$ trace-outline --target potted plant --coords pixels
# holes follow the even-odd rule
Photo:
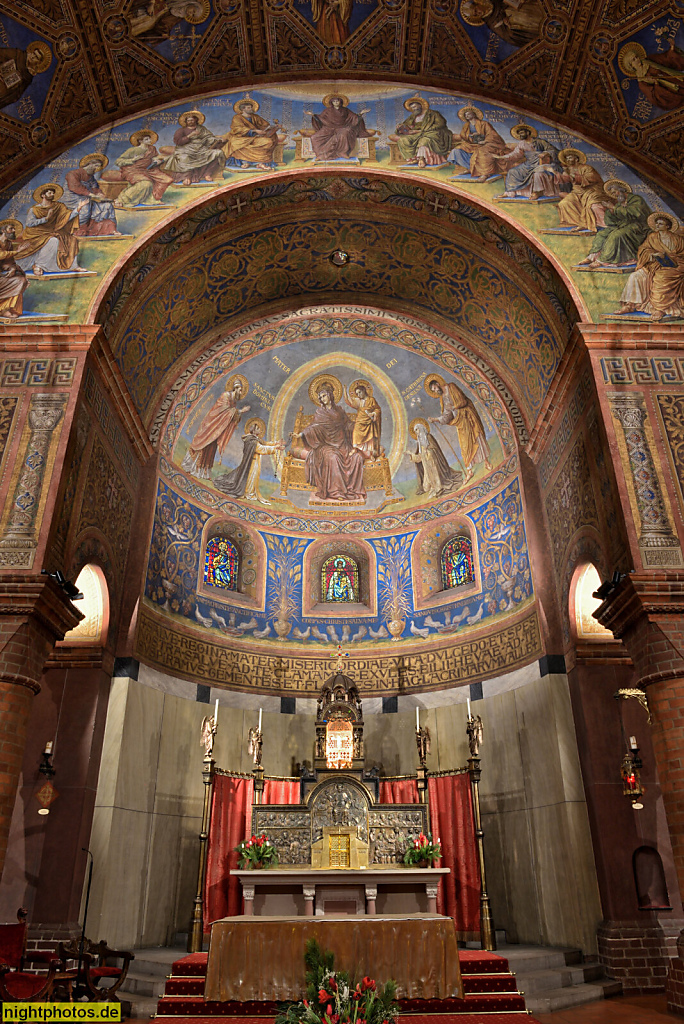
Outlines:
[[[399,1009],[396,999],[396,981],[388,980],[383,987],[370,977],[365,977],[355,984],[347,971],[334,971],[334,953],[323,951],[314,938],[306,942],[305,953],[307,996],[302,1002],[286,1004],[276,1017],[274,1024],[395,1024]]]
[[[258,836],[252,835],[250,839],[241,841],[234,849],[239,855],[239,869],[251,869],[255,870],[277,866],[278,862],[276,847],[266,835],[262,834]]]
[[[406,865],[426,868],[435,863],[442,855],[440,842],[439,838],[433,843],[431,834],[426,835],[421,832],[419,836],[412,841],[405,852],[403,860]]]

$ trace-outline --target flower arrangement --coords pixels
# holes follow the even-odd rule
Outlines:
[[[442,856],[440,842],[439,838],[433,843],[431,834],[426,835],[421,832],[419,836],[413,840],[405,852],[403,860],[406,865],[424,864],[432,864]]]
[[[397,1017],[399,1008],[395,1000],[397,987],[395,981],[389,980],[382,986],[378,986],[373,978],[365,977],[355,985],[347,971],[334,971],[334,953],[321,949],[315,939],[309,939],[306,944],[305,953],[307,996],[302,1002],[285,1004],[276,1017],[274,1024],[393,1024]]]
[[[241,841],[239,845],[234,848],[239,855],[239,869],[250,868],[266,868],[278,866],[278,857],[275,845],[262,833],[260,836],[252,835],[250,839]]]

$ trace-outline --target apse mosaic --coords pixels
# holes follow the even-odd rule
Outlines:
[[[491,103],[473,103],[453,93],[363,83],[339,82],[268,87],[249,93],[235,90],[148,112],[90,137],[48,164],[15,190],[1,209],[0,250],[9,269],[0,286],[0,322],[83,322],[105,295],[109,273],[158,229],[160,241],[173,236],[172,222],[182,208],[226,188],[226,217],[247,216],[278,189],[279,172],[337,168],[368,172],[367,191],[372,192],[372,170],[393,170],[486,204],[500,216],[530,233],[565,272],[581,297],[590,319],[629,322],[680,320],[684,310],[684,238],[673,210],[679,206],[612,156],[571,134]],[[648,40],[628,42],[634,69],[660,44],[676,63],[679,28]],[[650,74],[625,79],[630,89],[650,87],[654,97],[677,99],[681,72],[673,65],[657,96],[649,81],[660,82],[650,63]],[[450,214],[455,202],[433,195],[434,212]],[[417,206],[406,197],[407,223]],[[264,179],[257,202],[252,192],[257,179]]]

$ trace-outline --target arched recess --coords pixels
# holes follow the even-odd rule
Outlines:
[[[660,910],[670,910],[671,906],[663,864],[659,852],[652,846],[641,846],[634,851],[632,858],[633,873],[639,909],[643,911]]]
[[[321,540],[309,545],[304,555],[303,566],[303,577],[306,582],[303,591],[303,617],[318,618],[322,615],[338,617],[374,617],[377,613],[377,577],[376,554],[371,544],[339,536],[334,540]],[[336,555],[348,556],[356,561],[359,571],[359,593],[357,602],[331,603],[326,602],[326,595],[322,592],[321,571],[324,564],[330,558]]]
[[[72,647],[102,647],[106,644],[109,621],[109,591],[104,573],[99,565],[88,563],[81,570],[74,583],[84,596],[75,604],[85,617],[80,623],[66,634],[61,644]]]
[[[418,535],[413,543],[412,552],[414,591],[414,602],[416,609],[430,609],[438,605],[451,604],[463,598],[479,594],[482,588],[476,531],[471,521],[465,516],[457,516],[445,523],[441,523],[424,528]],[[444,586],[442,575],[442,554],[446,545],[460,537],[466,539],[471,547],[473,559],[473,580],[464,585],[448,588]]]
[[[262,538],[259,533],[247,525],[224,517],[212,517],[207,521],[202,532],[198,565],[197,595],[217,605],[259,610],[263,609],[265,586],[266,560],[266,549]],[[207,547],[211,539],[226,539],[237,552],[237,571],[234,589],[207,583],[205,573]]]
[[[593,562],[585,562],[575,568],[570,589],[570,600],[569,615],[572,631],[576,639],[582,641],[598,642],[614,639],[612,632],[600,624],[592,615],[596,608],[602,603],[600,598],[594,598],[593,594],[601,583],[601,578],[597,569]]]

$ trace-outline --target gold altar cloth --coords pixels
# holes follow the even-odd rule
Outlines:
[[[212,926],[205,993],[205,1000],[266,1001],[297,1000],[306,995],[304,953],[306,940],[313,937],[323,949],[334,951],[336,968],[350,971],[356,981],[368,974],[382,984],[391,977],[397,981],[399,998],[445,998],[463,996],[456,936],[453,920],[442,916],[416,914],[403,916],[382,917],[378,916],[324,918],[247,916],[227,918],[215,922]]]

